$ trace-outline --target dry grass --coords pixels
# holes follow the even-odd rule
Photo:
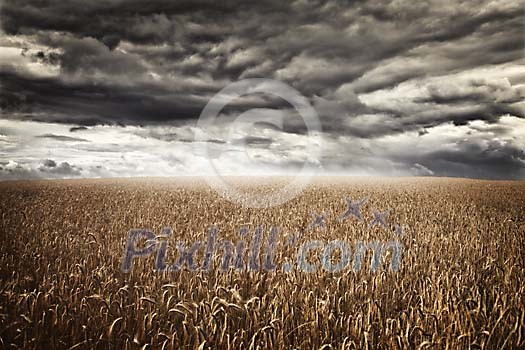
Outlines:
[[[302,196],[283,206],[265,210],[244,209],[223,201],[200,183],[184,180],[115,180],[6,182],[0,184],[0,202],[2,244],[0,250],[0,347],[9,348],[208,348],[346,348],[350,349],[443,348],[525,348],[525,182],[493,182],[447,179],[321,179],[310,186]],[[366,230],[366,226],[351,218],[340,223],[336,217],[345,210],[345,195],[357,199],[370,194],[371,198],[364,213],[369,220],[372,208],[391,210],[390,223],[407,224],[410,228],[402,239],[405,249],[400,271],[393,273],[384,268],[375,274],[367,270],[355,273],[349,269],[333,275],[322,270],[314,274],[298,272],[220,272],[217,267],[208,273],[183,271],[165,275],[153,272],[154,256],[136,261],[132,273],[125,274],[119,270],[127,232],[133,228],[149,228],[158,234],[163,226],[172,226],[175,238],[189,242],[204,240],[207,227],[217,225],[220,229],[219,237],[239,241],[238,229],[244,225],[252,230],[257,226],[279,226],[283,234],[303,231],[302,240],[316,238],[326,241],[337,238],[353,243],[358,240],[387,239],[393,234],[377,228]],[[325,230],[308,230],[311,209],[320,212],[331,210]],[[281,237],[276,262],[294,257],[294,247],[284,247]],[[173,262],[176,253],[172,250],[167,260]]]

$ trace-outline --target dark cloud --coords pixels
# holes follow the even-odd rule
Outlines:
[[[0,9],[0,27],[6,35],[0,42],[11,49],[0,55],[0,117],[8,119],[74,124],[70,132],[81,131],[83,127],[104,124],[127,126],[192,126],[211,97],[229,83],[240,79],[260,77],[278,79],[291,85],[308,98],[319,114],[325,136],[331,140],[347,137],[368,140],[411,133],[424,140],[428,129],[442,125],[469,126],[478,121],[490,124],[494,140],[508,131],[498,124],[502,116],[524,117],[525,75],[509,68],[523,67],[523,6],[517,2],[468,1],[455,3],[445,1],[411,2],[374,0],[286,1],[197,0],[121,1],[3,0]],[[279,98],[258,95],[236,99],[222,111],[219,123],[228,123],[237,115],[251,108],[279,109],[285,117],[283,132],[303,136],[307,129],[289,104]],[[168,142],[192,141],[191,135],[147,129],[140,137]],[[410,159],[405,165],[418,174],[442,173],[424,159]],[[511,164],[508,157],[497,158],[493,153],[480,153],[474,148],[469,150],[491,164]],[[245,137],[241,140],[252,146],[269,147],[276,140]],[[436,153],[432,155],[455,170],[461,168],[452,161],[453,154]],[[49,140],[74,141],[67,136],[49,134]],[[496,167],[486,165],[485,176],[494,176]],[[475,167],[475,161],[465,158],[466,167]],[[20,60],[13,59],[14,52],[20,52]],[[208,142],[225,142],[219,137]],[[471,134],[485,132],[471,128]]]
[[[192,96],[180,97],[162,87],[153,84],[137,86],[126,86],[116,85],[110,82],[104,85],[89,83],[66,82],[58,78],[32,78],[19,75],[13,72],[0,72],[0,77],[4,89],[0,93],[0,105],[6,106],[6,110],[33,112],[33,120],[72,123],[90,125],[100,123],[104,124],[127,123],[135,124],[189,118],[194,118],[199,115],[206,102],[203,98]]]
[[[212,97],[210,86],[195,86],[194,91],[190,88],[183,92],[152,82],[139,83],[131,86],[110,81],[105,83],[66,81],[59,77],[43,78],[28,77],[9,70],[0,73],[3,88],[0,92],[0,105],[4,116],[11,117],[24,113],[34,120],[41,121],[80,124],[87,126],[98,124],[141,125],[197,119],[204,107]],[[264,95],[235,99],[221,111],[226,114],[239,113],[247,109],[274,107],[290,107],[282,99]]]
[[[241,139],[238,139],[234,140],[234,144],[245,145],[255,147],[268,147],[274,142],[273,139],[267,137],[253,136],[248,136]]]
[[[1,27],[7,34],[32,34],[38,42],[58,51],[49,52],[39,51],[33,56],[45,63],[59,65],[62,76],[46,82],[11,72],[1,78],[5,81],[1,102],[4,110],[32,112],[40,120],[48,115],[54,121],[88,120],[123,123],[144,123],[197,117],[208,98],[228,81],[258,76],[279,78],[295,87],[312,99],[319,97],[330,100],[334,90],[343,84],[366,78],[354,86],[354,93],[364,93],[393,86],[401,82],[436,71],[428,66],[443,70],[451,69],[439,57],[425,58],[437,62],[423,67],[404,67],[372,76],[365,75],[390,58],[417,55],[409,50],[447,42],[454,43],[470,36],[478,37],[475,55],[465,55],[460,48],[472,49],[468,42],[438,48],[440,55],[457,59],[459,66],[467,66],[470,61],[491,59],[501,53],[512,52],[505,60],[520,58],[522,12],[519,6],[491,7],[482,12],[468,6],[446,8],[435,4],[400,4],[396,2],[361,1],[299,2],[264,1],[247,3],[243,1],[159,1],[151,4],[140,1],[118,1],[96,2],[45,0],[36,2],[27,0],[5,0],[0,10]],[[115,49],[124,42],[132,43],[124,51]],[[188,82],[200,79],[207,81],[193,86]],[[341,116],[327,115],[327,124]],[[345,113],[356,113],[352,105],[346,107]],[[37,88],[47,84],[46,95]],[[150,80],[154,73],[163,81]],[[75,79],[64,79],[69,75],[75,75]],[[340,97],[335,103],[346,103]]]
[[[61,68],[64,73],[72,73],[93,74],[102,73],[109,74],[113,76],[126,75],[140,76],[146,72],[146,68],[141,64],[139,59],[131,55],[116,51],[112,51],[105,45],[99,41],[90,37],[79,39],[67,37],[55,37],[53,36],[42,41],[56,48],[60,48],[63,52],[58,58]]]
[[[67,162],[62,162],[57,165],[55,161],[47,159],[38,169],[41,173],[50,174],[62,177],[72,177],[81,176],[82,168],[72,165]]]
[[[88,128],[84,126],[78,126],[76,127],[72,127],[68,130],[71,132],[75,132],[79,131],[88,130]]]
[[[165,41],[173,30],[174,24],[162,12],[162,7],[155,13],[153,9],[147,10],[148,6],[138,2],[134,4],[127,2],[120,3],[116,2],[94,2],[70,1],[66,2],[58,1],[8,1],[4,2],[1,13],[2,27],[9,34],[31,33],[38,30],[57,31],[73,33],[79,37],[91,37],[105,41],[110,47],[115,45],[121,38],[135,42],[150,42],[159,43]]]
[[[457,144],[456,148],[452,150],[437,150],[427,155],[422,163],[427,165],[437,176],[469,177],[485,179],[522,179],[525,175],[525,151],[507,143],[494,140],[487,142],[479,142],[466,140]]]
[[[50,159],[46,159],[43,163],[43,166],[46,168],[53,168],[57,166],[56,162],[55,161]]]
[[[50,0],[37,1],[25,0],[5,0],[0,15],[3,29],[9,34],[33,33],[37,31],[55,31],[71,33],[80,38],[91,37],[104,42],[108,47],[113,48],[123,39],[137,44],[151,44],[174,43],[177,31],[187,23],[190,18],[197,22],[205,22],[227,23],[228,18],[234,17],[238,14],[257,14],[262,15],[285,9],[289,6],[279,1],[266,1],[254,3],[248,3],[241,1],[184,0],[180,1],[162,0],[149,3],[140,0],[122,1],[86,2],[79,0],[68,1]],[[201,39],[199,41],[217,41],[217,33],[210,32],[197,28],[190,32],[189,39]]]
[[[60,62],[61,56],[57,53],[53,52],[49,52],[39,51],[32,55],[32,58],[36,59],[39,63],[40,62],[51,65],[56,65],[60,64]],[[25,54],[23,50],[21,55],[25,56]]]

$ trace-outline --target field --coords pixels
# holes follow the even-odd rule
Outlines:
[[[437,178],[334,178],[317,178],[300,196],[284,205],[267,209],[248,209],[226,202],[200,181],[187,178],[171,179],[137,179],[0,182],[1,241],[0,260],[0,348],[96,348],[105,349],[158,348],[169,349],[218,348],[431,349],[525,349],[525,182],[506,182]],[[221,253],[215,254],[210,271],[191,271],[186,267],[174,272],[154,271],[156,255],[134,259],[132,271],[125,274],[120,267],[130,229],[143,228],[158,234],[168,225],[174,232],[168,239],[167,264],[177,260],[177,250],[172,243],[204,241],[211,226],[219,228],[218,240],[246,241],[246,262],[252,234],[257,227],[264,227],[263,252],[271,227],[279,227],[280,233],[275,252],[276,271],[220,270]],[[338,239],[348,242],[353,250],[355,242],[398,240],[404,247],[399,271],[390,271],[387,253],[380,268],[376,273],[368,269],[372,251],[366,255],[367,262],[358,273],[349,268],[333,273],[322,269],[319,250],[311,252],[308,261],[319,266],[317,272],[283,271],[283,263],[294,263],[298,247],[310,239],[328,241]],[[347,208],[345,198],[356,200],[370,196],[362,211],[364,222],[352,216],[338,220]],[[389,211],[387,228],[377,225],[369,227],[374,210]],[[313,212],[326,213],[325,226],[311,226]],[[281,185],[277,182],[258,186],[244,182],[251,191],[264,191]],[[202,263],[205,255],[200,249],[196,254],[196,263]],[[394,233],[394,225],[404,226],[403,234]],[[240,228],[249,229],[246,237],[239,235]],[[342,257],[335,253],[330,259],[336,261]]]

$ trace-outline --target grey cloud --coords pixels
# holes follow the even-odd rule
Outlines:
[[[60,36],[60,37],[52,36],[43,42],[56,48],[60,48],[64,52],[57,57],[60,62],[60,66],[64,73],[74,73],[93,74],[100,72],[112,75],[127,75],[132,74],[136,76],[146,73],[146,69],[140,62],[138,57],[113,50],[112,52],[106,45],[95,39],[91,38],[85,38],[79,39]]]
[[[514,56],[505,56],[506,61],[516,57],[516,45],[504,45],[510,40],[521,40],[518,22],[523,18],[519,6],[493,7],[482,12],[467,6],[446,10],[437,3],[415,4],[369,1],[320,3],[316,1],[288,3],[277,1],[265,1],[247,4],[241,1],[227,1],[218,3],[211,1],[160,1],[150,5],[138,1],[94,3],[53,1],[49,0],[38,2],[6,0],[1,10],[2,27],[8,34],[33,34],[39,43],[58,49],[61,54],[42,54],[44,60],[58,62],[63,76],[75,74],[76,91],[72,94],[65,93],[58,87],[48,89],[45,101],[28,101],[24,89],[8,80],[2,96],[2,106],[7,110],[39,115],[38,120],[48,117],[54,121],[86,120],[90,123],[146,123],[197,117],[206,100],[224,84],[239,77],[270,76],[279,77],[313,99],[317,96],[333,101],[334,90],[361,77],[367,77],[353,88],[356,94],[384,88],[426,74],[434,65],[443,71],[454,67],[438,64],[369,76],[364,73],[381,66],[385,60],[400,55],[415,55],[410,50],[448,41],[450,46],[435,49],[450,54],[463,47],[473,50],[468,43],[455,42],[471,36],[479,36],[477,48],[484,54],[459,56],[472,60],[496,57],[495,53],[512,51]],[[176,82],[179,78],[193,76],[212,81],[195,87]],[[148,82],[150,72],[162,77],[164,82]],[[55,78],[55,85],[71,85],[71,79]],[[29,85],[39,85],[39,80],[16,76]],[[340,116],[326,115],[328,125],[333,118],[337,126]],[[169,91],[183,92],[166,102]],[[129,42],[125,51],[115,49],[124,41]],[[351,104],[346,106],[346,113],[355,114]],[[458,59],[459,66],[468,64],[468,59]],[[320,64],[311,66],[311,60],[316,60]],[[104,97],[104,102],[97,101],[97,96]],[[70,115],[63,119],[55,115]],[[334,103],[345,103],[340,98]],[[116,83],[120,79],[127,83]]]
[[[238,144],[243,145],[243,144],[254,147],[269,147],[274,141],[272,138],[256,136],[246,136],[246,137],[239,139],[234,140],[234,144]]]
[[[46,159],[43,163],[43,166],[46,168],[53,168],[57,166],[56,162],[55,161],[50,159]]]
[[[38,138],[52,139],[57,141],[72,142],[88,142],[88,140],[80,138],[67,136],[63,135],[48,134],[45,134],[36,136]]]
[[[39,171],[48,175],[55,175],[63,177],[75,177],[81,175],[82,168],[72,165],[67,162],[62,162],[58,165],[53,161],[46,160],[42,166],[38,168]]]
[[[466,140],[458,145],[457,149],[453,150],[437,150],[427,156],[424,162],[430,165],[437,176],[469,177],[491,179],[522,179],[525,175],[525,154],[523,149],[520,149],[510,144],[494,140],[484,144],[473,141]]]
[[[83,169],[68,162],[62,162],[58,163],[51,159],[47,159],[42,161],[39,166],[35,166],[34,164],[23,162],[10,161],[2,164],[4,165],[0,169],[0,181],[7,180],[32,179],[51,178],[70,178],[81,177],[83,174]]]
[[[16,111],[15,107],[20,105],[24,108],[17,110],[27,112],[32,111],[34,120],[71,123],[90,125],[105,123],[143,123],[149,120],[153,122],[173,119],[194,118],[199,115],[206,101],[202,98],[190,96],[183,98],[175,95],[161,86],[156,86],[152,84],[128,87],[119,85],[112,85],[111,81],[103,85],[84,83],[67,82],[57,78],[33,78],[21,76],[13,72],[0,72],[0,78],[5,89],[0,92],[0,105],[7,106],[6,110]]]
[[[505,104],[511,104],[517,102],[525,101],[525,93],[520,92],[517,88],[513,87],[508,80],[498,81],[484,81],[482,78],[477,80],[472,80],[461,87],[444,84],[438,85],[428,85],[426,88],[429,94],[427,98],[416,100],[418,102],[424,103],[429,102],[443,104],[451,104],[471,101],[476,102],[485,102]]]
[[[88,128],[84,126],[78,126],[76,127],[72,127],[68,130],[71,132],[75,132],[79,131],[88,130]]]
[[[0,9],[0,25],[4,34],[21,39],[11,47],[22,48],[20,61],[7,59],[0,63],[0,114],[1,118],[73,124],[69,132],[81,131],[83,127],[102,124],[145,126],[192,126],[211,97],[230,82],[253,77],[276,78],[289,84],[307,97],[319,113],[325,137],[331,140],[348,137],[372,141],[386,136],[407,135],[425,141],[426,130],[441,125],[470,126],[475,120],[490,123],[494,140],[509,132],[499,124],[502,115],[525,117],[523,73],[501,74],[500,80],[485,78],[484,69],[522,67],[524,13],[520,2],[468,1],[456,4],[439,1],[415,2],[369,0],[343,1],[277,1],[206,0],[114,1],[4,0]],[[222,111],[220,121],[225,126],[238,114],[250,108],[279,109],[285,116],[283,137],[305,135],[305,127],[289,104],[278,98],[252,96],[234,100]],[[451,160],[454,154],[436,153],[431,155],[440,161],[436,166],[429,165],[430,160],[416,159],[400,162],[415,173],[424,174],[428,170],[438,175],[449,165],[458,175],[462,168]],[[191,142],[191,136],[154,130],[143,133],[142,137],[169,142]],[[496,176],[494,153],[467,149],[487,161],[486,176]],[[478,176],[474,161],[464,157],[465,172]],[[390,92],[390,100],[367,100],[367,94]],[[261,147],[273,144],[271,140],[245,139],[247,143]],[[398,87],[408,84],[422,92],[413,96]],[[475,77],[465,83],[454,74],[468,71]],[[208,142],[225,142],[219,137]],[[483,132],[472,126],[471,133]],[[49,139],[72,141],[63,137]]]
[[[29,179],[33,179],[40,178],[38,172],[24,165],[11,161],[0,167],[0,180],[12,180]]]
[[[484,179],[523,179],[525,175],[525,150],[512,142],[509,138],[498,140],[492,139],[487,134],[467,135],[463,138],[455,141],[442,136],[445,147],[431,147],[430,141],[425,142],[419,141],[411,148],[401,142],[388,145],[388,149],[378,153],[378,147],[367,148],[359,147],[360,142],[345,143],[347,152],[339,154],[328,154],[323,157],[323,164],[328,171],[338,171],[342,169],[348,173],[386,175],[384,174],[397,175],[433,176],[450,177],[464,177]]]

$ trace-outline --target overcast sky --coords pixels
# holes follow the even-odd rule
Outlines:
[[[216,134],[205,141],[218,168],[233,174],[273,174],[297,171],[308,157],[307,144],[313,141],[322,146],[321,158],[315,165],[324,174],[450,176],[499,179],[525,179],[525,14],[523,1],[302,1],[179,1],[0,0],[0,179],[82,177],[204,175],[205,155],[196,151],[194,137],[202,109],[213,96],[229,84],[247,78],[271,78],[287,83],[305,96],[318,113],[322,126],[322,134],[309,135],[296,110],[284,100],[265,94],[252,94],[236,99],[225,107],[216,121]],[[227,139],[234,118],[247,111],[258,115],[283,117],[282,129],[262,122]]]

